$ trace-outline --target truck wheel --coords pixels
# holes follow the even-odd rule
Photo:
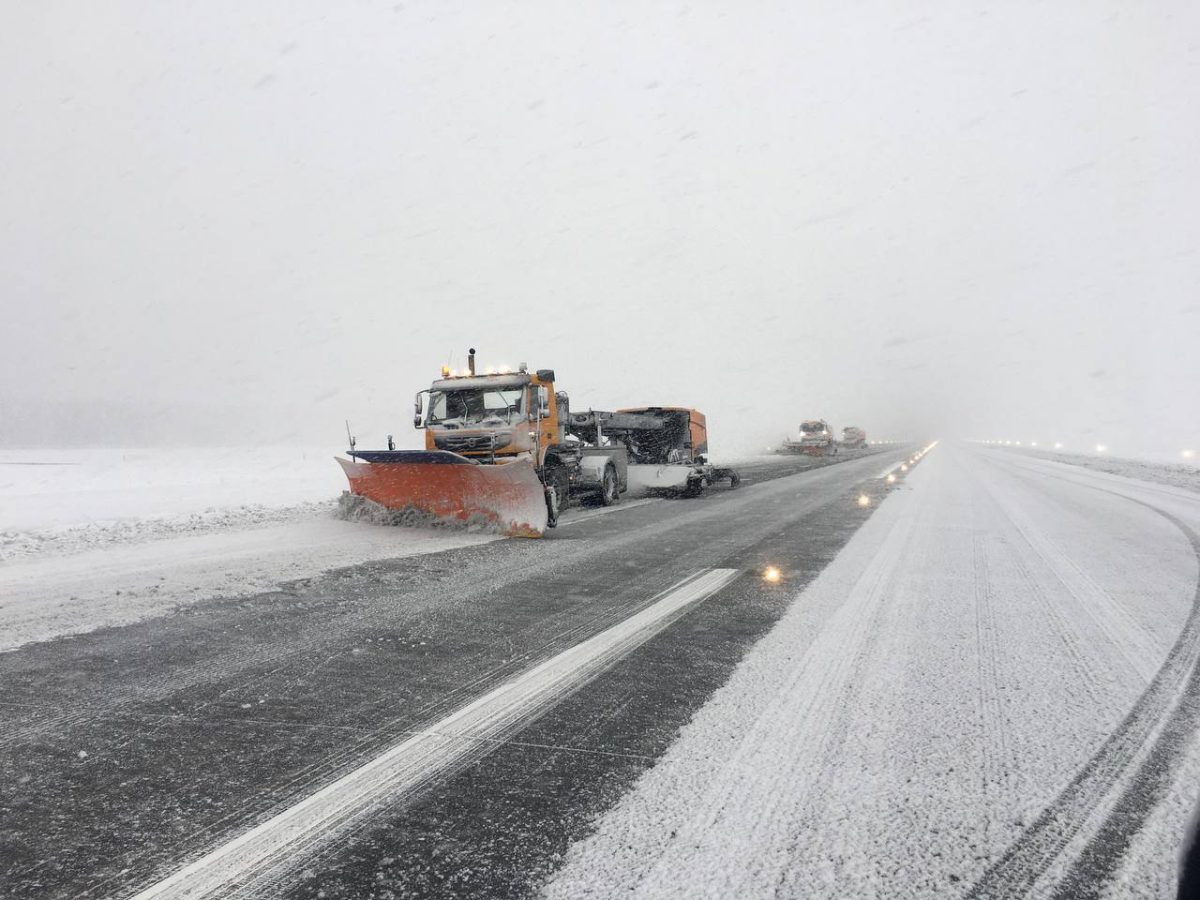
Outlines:
[[[619,488],[616,473],[612,466],[607,466],[602,477],[601,491],[599,496],[601,505],[606,507],[617,503],[619,499]]]
[[[731,489],[736,488],[740,485],[740,476],[737,472],[733,472],[730,476],[730,485]]]
[[[559,502],[556,489],[552,484],[545,487],[545,498],[547,510],[547,528],[554,528],[558,525],[559,511]]]
[[[552,487],[553,491],[547,490],[547,500],[548,516],[555,523],[549,527],[556,525],[560,513],[568,507],[570,499],[569,494],[570,479],[564,467],[558,464],[550,464],[544,468],[544,482],[548,489]],[[551,495],[553,493],[553,511],[550,507]]]

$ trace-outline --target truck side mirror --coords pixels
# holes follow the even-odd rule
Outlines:
[[[414,404],[414,411],[413,426],[418,429],[422,427],[423,421],[423,392],[420,392],[415,395]]]
[[[549,400],[549,393],[547,387],[543,385],[538,385],[537,392],[538,414],[539,418],[546,418],[550,415]]]

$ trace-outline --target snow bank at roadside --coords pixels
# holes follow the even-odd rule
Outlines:
[[[68,555],[113,545],[142,543],[169,538],[200,535],[286,523],[301,520],[334,516],[336,501],[328,500],[291,506],[277,507],[250,505],[207,509],[189,514],[151,518],[130,518],[81,524],[49,529],[0,531],[0,564],[33,557]]]
[[[1130,478],[1178,487],[1200,492],[1200,467],[1193,463],[1174,463],[1126,458],[1067,453],[1023,448],[1018,449],[1005,447],[1002,451],[1031,456]]]
[[[0,449],[0,563],[52,554],[63,555],[109,546],[256,527],[334,515],[336,496],[346,485],[331,448],[270,447],[264,448]]]

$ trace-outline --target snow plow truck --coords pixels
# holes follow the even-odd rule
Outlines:
[[[863,429],[853,426],[848,426],[842,429],[842,437],[841,442],[843,446],[849,449],[861,449],[867,447],[867,437],[866,433]]]
[[[790,439],[785,440],[782,446],[783,452],[817,456],[837,454],[837,447],[832,429],[825,420],[806,420],[799,425],[800,437],[799,441]]]
[[[653,409],[613,413],[589,411],[572,416],[567,393],[555,392],[555,373],[552,369],[476,372],[475,349],[470,349],[467,369],[458,374],[443,366],[442,377],[415,397],[413,425],[424,430],[425,450],[396,450],[390,435],[387,450],[358,450],[350,436],[349,459],[337,458],[348,479],[351,492],[393,510],[411,509],[435,517],[489,525],[509,535],[535,537],[557,524],[559,513],[572,503],[588,496],[605,506],[616,503],[629,486],[631,455],[642,463],[642,447],[659,446],[664,460],[678,450],[663,481],[681,477],[681,493],[695,493],[723,473],[733,481],[737,474],[709,466],[697,450],[690,428],[670,430],[670,423]],[[703,431],[703,416],[689,409],[687,421],[696,416]]]

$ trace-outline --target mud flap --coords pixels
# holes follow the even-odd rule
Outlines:
[[[360,451],[353,453],[354,461],[337,458],[349,481],[351,492],[394,510],[412,509],[440,518],[469,523],[480,520],[509,536],[542,537],[546,529],[548,516],[544,489],[530,459],[520,459],[488,466],[447,451]]]

